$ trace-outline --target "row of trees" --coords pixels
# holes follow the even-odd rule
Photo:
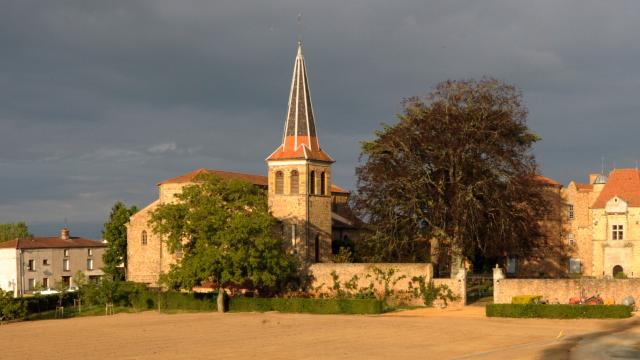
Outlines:
[[[493,79],[449,81],[440,84],[428,96],[406,99],[398,122],[376,131],[374,139],[362,144],[361,165],[357,168],[358,188],[351,204],[370,231],[355,249],[362,260],[381,262],[430,261],[429,244],[437,240],[443,255],[474,259],[527,254],[544,242],[539,223],[549,205],[542,186],[535,178],[539,171],[531,148],[540,138],[526,126],[527,110],[522,101],[522,94],[514,87]],[[170,252],[182,251],[184,255],[180,263],[163,276],[164,283],[171,288],[190,288],[206,281],[222,284],[250,285],[264,289],[280,289],[290,281],[299,264],[283,250],[279,237],[272,234],[276,221],[270,214],[265,191],[245,182],[221,179],[211,175],[204,175],[197,179],[198,185],[185,187],[175,203],[161,205],[151,216],[152,230],[164,239]],[[110,243],[105,258],[105,272],[117,274],[117,265],[126,262],[126,231],[124,225],[137,209],[117,202],[102,233]]]

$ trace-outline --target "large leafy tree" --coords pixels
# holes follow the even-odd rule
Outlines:
[[[18,238],[32,237],[32,234],[29,233],[28,227],[25,222],[17,222],[15,223],[8,223],[0,224],[0,242],[11,240]]]
[[[428,243],[436,239],[444,256],[459,258],[497,257],[507,255],[525,255],[546,240],[541,235],[539,220],[543,219],[548,203],[543,186],[536,178],[537,164],[531,152],[533,144],[540,139],[526,127],[527,110],[522,103],[522,95],[516,88],[493,79],[442,82],[427,96],[407,99],[397,124],[384,126],[371,141],[364,142],[361,157],[362,165],[357,168],[358,190],[354,203],[361,216],[371,224],[373,231],[364,244],[370,259],[380,261],[423,261],[429,259]]]
[[[124,279],[125,274],[120,271],[120,265],[124,263],[124,269],[126,269],[127,261],[127,232],[126,225],[129,221],[129,218],[138,211],[136,206],[127,207],[123,202],[118,201],[112,207],[108,222],[105,223],[102,232],[102,236],[107,242],[107,248],[103,256],[104,267],[103,271],[108,274],[117,279]]]
[[[213,281],[221,287],[233,284],[239,285],[249,283],[258,288],[271,288],[282,284],[292,275],[296,268],[294,259],[284,251],[281,240],[273,234],[278,222],[269,213],[266,195],[263,190],[247,182],[236,180],[228,180],[208,174],[199,176],[195,185],[186,186],[180,194],[176,195],[178,202],[160,205],[152,214],[150,222],[154,232],[162,236],[170,252],[182,251],[184,255],[180,262],[174,266],[164,278],[165,283],[170,287],[188,289],[208,281]],[[219,291],[218,303],[220,312],[222,309],[223,291]]]

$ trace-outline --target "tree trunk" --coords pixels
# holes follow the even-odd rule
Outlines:
[[[217,305],[217,311],[220,313],[224,313],[224,289],[221,287],[218,288]]]

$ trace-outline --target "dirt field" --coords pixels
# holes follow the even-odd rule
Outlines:
[[[0,326],[0,358],[5,359],[212,359],[447,359],[483,358],[492,359],[565,358],[570,353],[592,346],[602,340],[610,347],[614,339],[625,338],[637,344],[637,318],[622,320],[533,320],[485,318],[481,307],[468,307],[461,310],[445,310],[425,309],[374,316],[343,316],[269,313],[241,313],[237,314],[197,313],[168,315],[151,312],[110,316],[24,322]],[[623,336],[610,336],[615,331],[623,331]],[[598,352],[592,349],[586,354]]]

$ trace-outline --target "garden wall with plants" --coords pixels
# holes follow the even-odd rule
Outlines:
[[[387,302],[403,303],[410,305],[424,305],[425,288],[431,284],[433,287],[442,289],[441,293],[450,293],[455,299],[446,303],[450,305],[461,305],[465,295],[466,278],[462,272],[456,279],[446,278],[433,279],[433,269],[431,264],[427,263],[317,263],[309,266],[309,272],[312,277],[310,292],[315,296],[341,297],[339,293],[347,293],[356,298],[367,298],[368,293],[379,299],[384,297]],[[434,303],[439,304],[443,302],[436,298]]]
[[[620,304],[625,297],[631,295],[635,300],[637,304],[640,300],[640,279],[527,279],[506,279],[501,269],[494,269],[494,303],[499,304],[511,304],[513,296],[526,295],[540,295],[544,299],[552,303],[568,304],[570,298],[580,296],[583,289],[586,296],[590,296],[599,294],[602,299],[607,300],[613,300],[616,304]]]

